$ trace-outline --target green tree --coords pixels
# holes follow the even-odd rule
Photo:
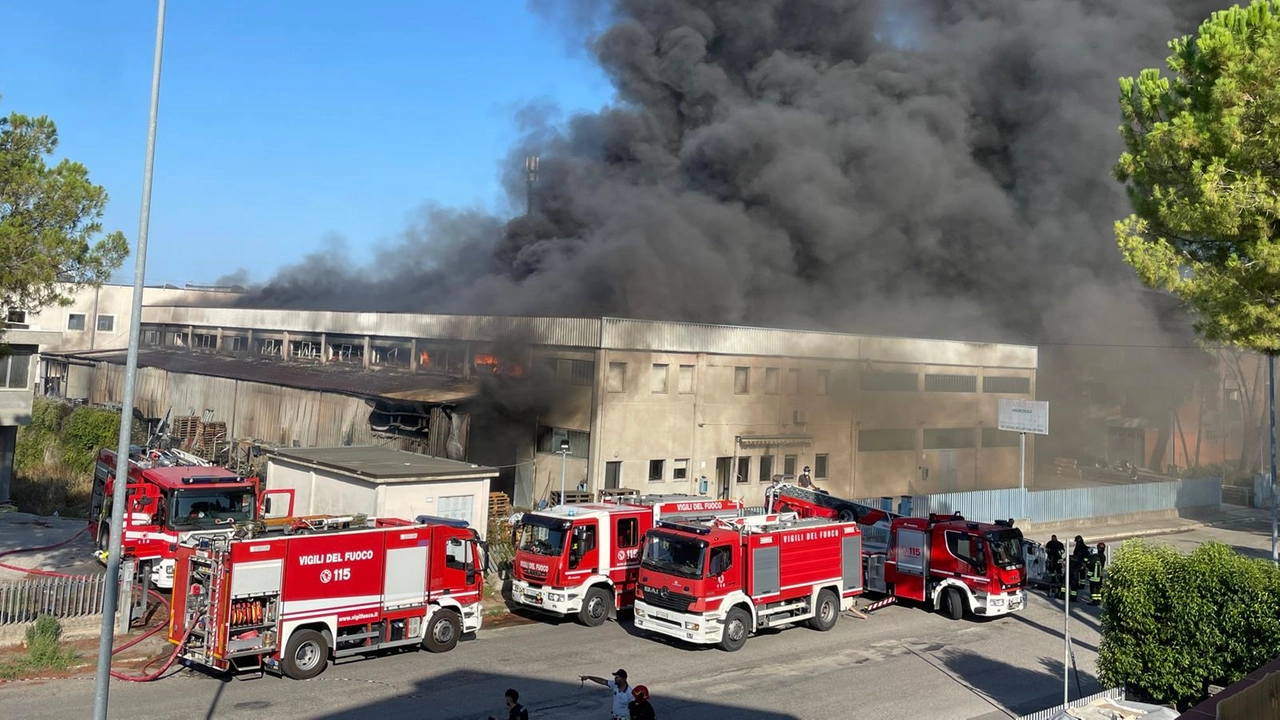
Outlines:
[[[0,118],[0,308],[18,308],[34,312],[51,305],[69,303],[68,285],[101,284],[122,264],[129,251],[125,237],[118,230],[95,240],[102,231],[100,220],[109,198],[103,188],[90,182],[86,166],[64,158],[52,167],[45,160],[57,149],[58,135],[55,123],[46,117],[31,117],[16,113]]]
[[[1221,543],[1208,543],[1186,556],[1168,546],[1126,541],[1108,568],[1098,668],[1107,686],[1123,685],[1158,702],[1173,702],[1184,708],[1206,697],[1209,684],[1231,684],[1280,654],[1280,570],[1267,561],[1247,558]]]
[[[1116,234],[1123,256],[1146,285],[1170,291],[1184,300],[1197,314],[1197,327],[1203,338],[1274,354],[1280,347],[1280,122],[1280,0],[1256,0],[1251,5],[1213,13],[1196,34],[1170,41],[1169,77],[1154,68],[1120,80],[1120,101],[1124,122],[1120,129],[1126,148],[1115,169],[1115,177],[1125,184],[1135,213],[1116,223]]]

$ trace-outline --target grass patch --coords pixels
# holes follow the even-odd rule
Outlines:
[[[43,516],[56,514],[66,517],[88,517],[92,490],[92,476],[69,468],[60,463],[51,465],[37,465],[16,472],[11,485],[11,502],[21,511]]]
[[[66,671],[81,657],[74,648],[64,646],[61,641],[62,628],[57,619],[48,615],[42,615],[26,630],[27,650],[26,654],[8,662],[0,663],[0,679],[13,679],[44,671]]]

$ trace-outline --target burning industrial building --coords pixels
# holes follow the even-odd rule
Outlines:
[[[377,418],[372,425],[336,419],[306,425],[311,437],[293,437],[283,409],[243,417],[233,401],[227,408],[242,436],[301,443],[367,440],[374,431],[402,434],[447,427],[471,460],[504,467],[517,502],[534,501],[557,488],[563,458],[569,487],[695,490],[704,474],[713,492],[730,494],[807,463],[832,492],[859,497],[1015,485],[1017,448],[994,425],[997,396],[1038,397],[1055,403],[1054,433],[1038,453],[1163,467],[1178,408],[1201,381],[1203,360],[1185,318],[1163,297],[1140,290],[1116,251],[1111,225],[1128,210],[1122,188],[1108,176],[1119,149],[1116,77],[1162,63],[1167,39],[1191,29],[1222,0],[1139,0],[1121,4],[1078,0],[590,0],[532,4],[592,52],[614,83],[617,99],[602,110],[559,119],[554,112],[522,112],[524,138],[511,151],[504,180],[516,217],[434,207],[366,267],[339,255],[317,252],[244,294],[235,309],[147,308],[148,360],[157,369],[191,349],[266,362],[358,365],[390,384],[364,393]],[[532,186],[526,157],[538,157]]]

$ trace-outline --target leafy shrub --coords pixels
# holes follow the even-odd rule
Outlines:
[[[98,450],[103,447],[116,448],[120,430],[120,413],[105,409],[81,406],[75,409],[65,421],[60,438],[63,449],[63,459],[68,467],[81,472],[92,472]]]
[[[0,665],[0,678],[9,679],[44,670],[66,670],[79,658],[79,654],[72,648],[64,647],[61,642],[61,626],[57,619],[48,615],[42,615],[26,630],[27,655],[14,661]]]
[[[1108,569],[1098,665],[1103,680],[1110,686],[1122,685],[1159,703],[1175,703],[1184,708],[1206,697],[1209,684],[1229,685],[1280,654],[1280,569],[1265,561],[1246,558],[1222,543],[1206,543],[1187,556],[1168,546],[1129,541],[1122,546]]]

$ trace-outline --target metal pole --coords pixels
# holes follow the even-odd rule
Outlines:
[[[1277,544],[1277,507],[1280,503],[1277,503],[1276,481],[1277,463],[1276,420],[1275,353],[1268,353],[1269,425],[1270,467],[1271,505],[1271,543],[1273,563],[1280,564],[1280,555]]]
[[[1064,583],[1064,657],[1063,692],[1063,706],[1064,710],[1068,707],[1069,699],[1070,640],[1069,629],[1069,611],[1071,583],[1072,585],[1070,554],[1064,553],[1065,568]]]
[[[101,635],[96,673],[94,708],[94,720],[106,720],[107,716],[111,658],[113,645],[122,549],[122,531],[125,507],[138,357],[153,173],[157,126],[166,0],[158,0],[158,9],[150,102],[150,112],[137,245],[135,249],[135,273],[125,379],[124,383],[110,526],[110,538],[107,559]]]
[[[1025,440],[1026,432],[1019,433],[1020,441],[1019,447],[1020,449],[1019,480],[1021,492],[1021,520],[1026,521],[1027,517],[1026,508],[1026,501],[1025,472],[1026,450]]]
[[[562,468],[561,489],[560,504],[562,505],[566,504],[565,495],[566,490],[565,483],[567,459],[567,451],[561,449],[562,461]]]

